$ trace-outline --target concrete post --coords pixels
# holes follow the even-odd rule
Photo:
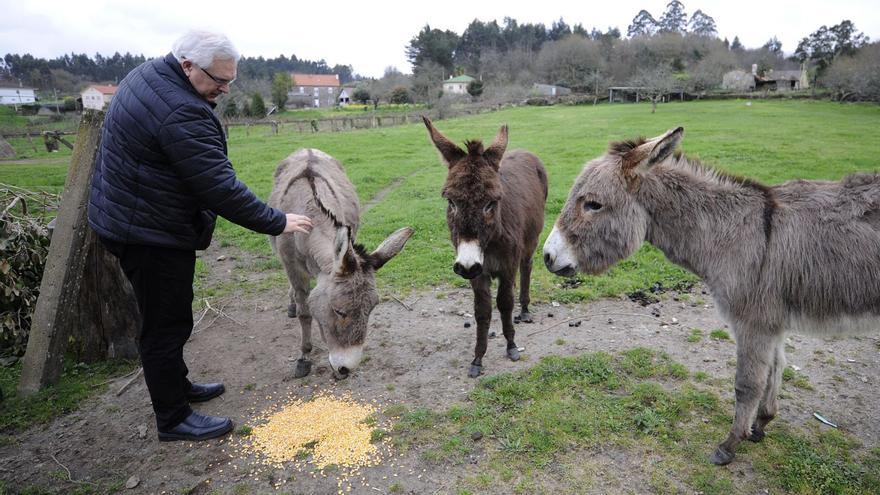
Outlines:
[[[82,116],[63,193],[55,230],[51,241],[30,331],[28,344],[24,358],[19,390],[24,395],[30,395],[49,385],[57,383],[61,373],[63,356],[67,345],[66,321],[72,317],[69,313],[70,308],[75,307],[83,277],[83,271],[88,253],[86,241],[88,196],[97,150],[100,143],[104,112],[86,111]]]

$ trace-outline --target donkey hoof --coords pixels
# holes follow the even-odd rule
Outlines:
[[[482,367],[483,366],[479,365],[472,364],[469,371],[468,376],[470,378],[477,378],[482,372]]]
[[[728,452],[720,447],[719,446],[709,460],[714,464],[720,466],[727,465],[734,459],[735,455],[733,452]]]
[[[523,312],[519,315],[518,319],[519,317],[520,322],[529,323],[533,323],[534,321],[531,313],[527,312]]]
[[[297,317],[297,307],[295,303],[291,303],[288,307],[287,312],[287,314],[289,318],[293,318]]]
[[[294,374],[294,378],[302,378],[310,374],[312,363],[311,361],[302,359],[297,360],[296,368]]]
[[[512,361],[517,361],[520,359],[520,355],[519,351],[517,347],[512,347],[507,349],[507,354],[508,358]]]
[[[751,434],[747,439],[753,442],[757,443],[761,442],[765,436],[765,432],[761,429],[756,428],[758,427],[753,426]]]

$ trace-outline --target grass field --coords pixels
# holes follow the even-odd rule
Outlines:
[[[526,107],[437,122],[438,128],[456,142],[478,137],[490,142],[501,123],[510,125],[510,148],[525,148],[537,154],[545,163],[551,181],[542,243],[566,198],[570,186],[585,162],[606,150],[608,142],[643,135],[652,137],[681,124],[686,130],[682,147],[685,153],[724,170],[774,184],[791,178],[836,179],[855,171],[876,170],[880,143],[874,134],[880,123],[880,107],[812,101],[738,101],[673,103],[660,106],[654,115],[648,105],[627,104],[591,106]],[[439,194],[446,172],[422,125],[412,125],[341,133],[300,134],[283,131],[273,136],[268,127],[233,128],[229,137],[230,156],[240,178],[264,199],[269,195],[274,168],[285,156],[301,147],[316,147],[338,158],[345,166],[364,204],[395,181],[403,181],[363,217],[359,241],[371,249],[398,226],[411,225],[416,231],[404,252],[380,272],[379,284],[398,293],[440,284],[465,285],[450,269],[454,256],[444,219],[445,203]],[[618,294],[657,285],[672,287],[693,282],[696,277],[665,261],[662,253],[647,245],[634,256],[599,277],[580,276],[577,288],[562,288],[561,280],[544,270],[537,252],[533,280],[533,300],[573,301]],[[58,157],[49,164],[25,165],[0,162],[0,182],[26,187],[60,189],[67,169]],[[271,256],[266,238],[221,220],[215,239],[219,242]]]

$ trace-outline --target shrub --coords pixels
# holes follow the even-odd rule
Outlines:
[[[0,234],[0,355],[23,355],[26,348],[33,313],[38,295],[49,246],[49,233],[42,220],[28,215],[28,200],[48,198],[48,202],[57,204],[57,197],[44,195],[40,198],[37,194],[18,189],[11,189],[0,185]],[[16,214],[15,210],[20,208],[21,214]]]
[[[403,104],[412,103],[413,101],[409,91],[407,88],[401,86],[393,89],[391,93],[389,98],[389,102],[393,104]]]

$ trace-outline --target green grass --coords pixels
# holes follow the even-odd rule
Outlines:
[[[720,329],[715,329],[710,332],[709,337],[714,340],[725,341],[730,340],[730,336],[726,330]]]
[[[525,148],[535,152],[546,164],[550,181],[543,241],[564,203],[571,184],[585,162],[605,152],[609,142],[642,135],[654,136],[681,124],[686,130],[683,146],[685,153],[726,171],[774,184],[792,178],[837,179],[848,173],[876,169],[880,140],[870,139],[867,130],[880,127],[880,107],[873,105],[847,105],[816,101],[756,101],[748,108],[742,100],[662,104],[654,115],[647,105],[626,104],[590,106],[525,107],[436,122],[437,127],[458,144],[469,138],[491,140],[503,122],[510,126],[510,149]],[[331,154],[344,164],[363,204],[397,179],[404,182],[362,217],[359,241],[372,250],[390,233],[407,224],[416,230],[404,251],[378,273],[379,287],[399,293],[442,285],[467,286],[450,268],[454,258],[444,217],[445,203],[439,195],[446,171],[421,124],[410,125],[340,133],[300,134],[285,126],[277,136],[267,127],[233,127],[229,139],[230,156],[240,178],[262,198],[269,196],[273,171],[282,159],[300,147],[315,147]],[[646,245],[629,259],[621,262],[601,276],[581,276],[582,285],[563,289],[562,280],[542,268],[540,247],[536,254],[532,300],[572,302],[622,294],[660,284],[667,288],[693,282],[697,277],[670,263],[657,249]],[[0,181],[25,187],[60,188],[67,167],[62,164],[16,166],[0,163]],[[223,221],[218,222],[216,242],[258,253],[268,259],[273,256],[264,237]],[[283,289],[287,281],[281,276],[265,280],[251,290]],[[234,290],[234,283],[218,292]]]
[[[90,365],[66,362],[59,382],[29,397],[23,397],[18,394],[17,388],[21,372],[21,362],[10,368],[0,367],[0,386],[3,390],[4,399],[0,404],[0,432],[6,434],[15,433],[37,424],[45,423],[56,417],[74,410],[87,398],[106,389],[108,380],[125,374],[133,370],[137,364],[129,361],[107,361]]]
[[[754,469],[757,483],[741,484],[737,469],[719,468],[709,463],[707,459],[730,426],[732,405],[720,399],[716,390],[690,377],[689,371],[662,353],[639,347],[616,355],[593,353],[575,357],[546,357],[530,369],[481,379],[465,404],[452,406],[445,412],[422,410],[402,416],[391,432],[396,445],[407,445],[432,462],[463,465],[470,455],[482,456],[480,475],[461,478],[454,491],[480,493],[487,485],[502,493],[547,493],[550,486],[558,493],[579,493],[597,481],[614,482],[607,476],[620,476],[640,480],[653,492],[700,492],[708,494],[783,492],[809,494],[830,493],[880,493],[880,448],[865,453],[851,436],[837,431],[797,432],[779,422],[773,423],[763,444],[742,443],[735,464]],[[617,465],[622,455],[634,462]],[[627,483],[627,487],[640,491],[637,484]]]
[[[692,329],[691,334],[686,338],[687,342],[694,343],[701,341],[702,338],[704,334],[702,330],[697,328],[693,328],[695,329]]]

